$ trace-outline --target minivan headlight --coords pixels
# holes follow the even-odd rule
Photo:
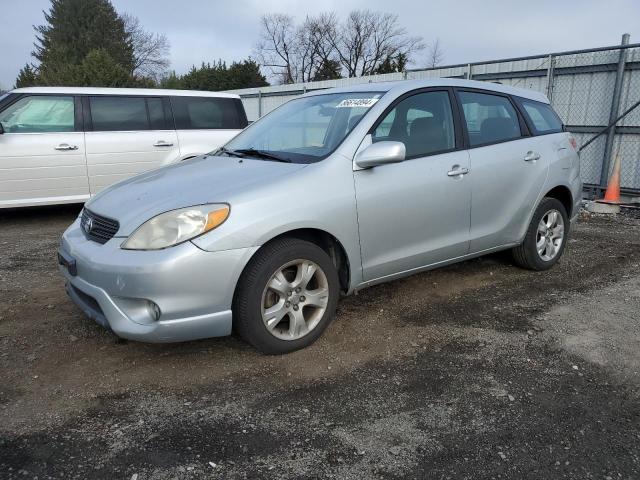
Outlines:
[[[166,248],[189,240],[214,229],[219,226],[228,218],[230,210],[229,204],[211,204],[209,205],[201,205],[183,208],[163,213],[149,220],[136,229],[120,247],[124,249],[135,250],[156,250]]]

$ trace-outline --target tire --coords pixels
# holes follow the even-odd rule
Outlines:
[[[522,244],[512,250],[514,261],[521,267],[532,270],[541,271],[551,268],[559,259],[562,255],[566,246],[570,225],[566,209],[560,201],[554,198],[545,197],[535,211]],[[551,218],[547,215],[557,213],[555,226],[548,228]],[[546,229],[540,224],[544,217]],[[539,253],[539,247],[544,250]]]
[[[337,271],[329,255],[318,246],[310,242],[292,238],[281,238],[262,247],[248,264],[240,278],[233,303],[234,329],[243,339],[265,354],[281,354],[307,347],[317,340],[334,317],[340,290]]]

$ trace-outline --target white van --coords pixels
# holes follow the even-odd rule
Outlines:
[[[215,92],[149,89],[46,87],[15,89],[0,97],[0,208],[83,202],[107,186],[138,173],[207,153],[223,145],[248,124],[240,98],[236,95]]]

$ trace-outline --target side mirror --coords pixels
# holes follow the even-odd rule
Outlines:
[[[2,123],[0,123],[0,134],[4,134],[5,132],[5,131],[3,127]]]
[[[369,168],[381,165],[401,162],[405,160],[406,150],[404,143],[395,141],[381,141],[370,145],[360,152],[357,156],[355,160],[356,165],[361,168]]]

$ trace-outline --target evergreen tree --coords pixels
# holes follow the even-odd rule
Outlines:
[[[26,64],[20,71],[15,83],[15,88],[20,88],[34,86],[38,84],[38,79],[36,70],[29,64]]]
[[[149,82],[135,80],[132,74],[134,63],[133,48],[129,34],[125,32],[124,22],[115,10],[109,0],[51,0],[51,8],[45,15],[46,24],[36,27],[35,51],[31,54],[40,62],[37,68],[29,66],[22,68],[15,85],[117,86],[134,86],[142,83],[148,86]]]
[[[226,72],[226,84],[224,89],[236,89],[267,86],[269,85],[265,76],[261,73],[259,65],[253,60],[250,58],[241,62],[233,62]]]
[[[190,69],[188,73],[180,77],[176,76],[175,72],[161,81],[161,86],[165,88],[180,88],[184,89],[216,91],[264,86],[268,85],[266,78],[262,75],[258,64],[250,59],[239,62],[233,62],[228,68],[225,62],[219,61],[213,64],[203,63],[199,68],[194,66]]]
[[[336,60],[328,60],[322,62],[318,69],[315,73],[312,79],[313,81],[317,81],[339,79],[343,77],[341,73],[342,69],[340,62]]]
[[[408,59],[406,54],[402,53],[398,53],[397,55],[393,56],[387,56],[381,64],[377,68],[374,73],[379,74],[392,73],[403,72],[406,67]]]
[[[45,12],[46,25],[35,27],[37,33],[34,56],[40,63],[42,67],[62,63],[77,65],[81,63],[91,51],[101,49],[105,50],[115,63],[125,68],[130,72],[133,68],[133,48],[129,37],[125,30],[124,23],[109,0],[53,0],[49,12]]]

